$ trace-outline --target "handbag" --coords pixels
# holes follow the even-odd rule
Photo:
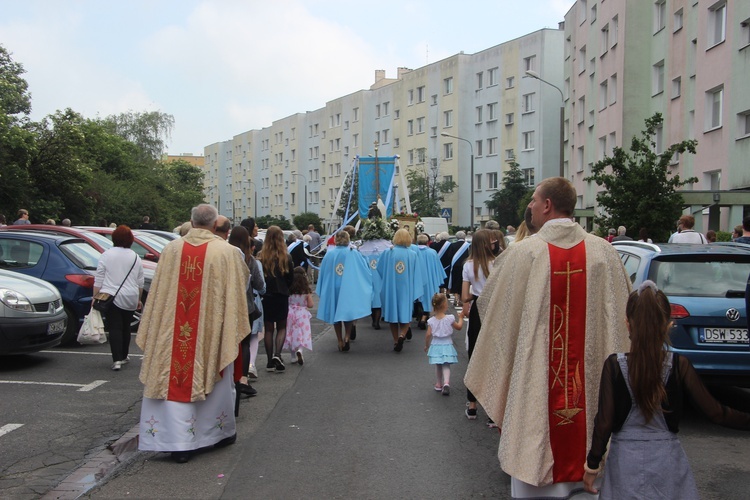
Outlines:
[[[84,317],[84,321],[77,338],[78,343],[92,345],[107,343],[107,338],[102,319],[100,313],[95,310]]]
[[[136,255],[134,262],[120,286],[113,296],[108,293],[100,292],[96,294],[93,298],[93,303],[92,305],[93,309],[102,313],[106,313],[110,307],[113,303],[116,296],[119,292],[122,287],[132,271],[139,257]]]

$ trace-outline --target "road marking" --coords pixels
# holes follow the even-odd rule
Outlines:
[[[111,356],[111,352],[95,352],[73,351],[49,350],[43,350],[39,353],[62,354],[76,354],[83,355],[106,356]],[[143,358],[143,354],[129,354],[129,357],[134,358]]]
[[[60,383],[56,382],[45,382],[23,381],[4,380],[0,380],[0,384],[8,384],[31,385],[45,385],[54,386],[75,387],[79,387],[78,391],[86,392],[90,391],[99,386],[107,382],[108,381],[102,380],[96,380],[91,383],[87,384]]]
[[[13,431],[23,426],[25,424],[7,424],[1,427],[0,428],[0,437]]]

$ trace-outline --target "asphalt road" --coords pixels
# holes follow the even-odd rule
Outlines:
[[[358,338],[349,353],[337,353],[335,337],[329,327],[314,320],[314,352],[306,354],[304,367],[288,363],[286,374],[260,372],[257,397],[242,400],[238,426],[238,442],[232,447],[197,454],[187,465],[176,464],[164,453],[136,453],[116,468],[85,477],[97,485],[83,496],[87,498],[375,498],[457,498],[480,497],[509,498],[509,479],[499,468],[496,457],[498,431],[487,428],[482,410],[475,422],[465,419],[463,375],[467,360],[462,348],[464,333],[454,335],[460,360],[452,369],[450,397],[441,396],[432,389],[434,370],[425,360],[423,332],[415,329],[415,339],[395,354],[388,329],[374,331],[367,320],[360,322]],[[109,371],[108,345],[77,349],[57,349],[35,355],[0,359],[0,380],[14,383],[0,383],[0,428],[13,423],[24,425],[0,436],[0,496],[4,498],[76,498],[56,484],[81,471],[80,467],[138,423],[141,389],[137,379],[139,357],[119,373]],[[680,438],[689,458],[703,499],[746,498],[746,485],[750,472],[750,434],[719,427],[690,410],[681,424]],[[715,393],[733,406],[750,410],[750,392],[730,387]],[[60,386],[20,384],[21,380],[73,384]]]

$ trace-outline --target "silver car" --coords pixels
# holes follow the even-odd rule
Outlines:
[[[11,271],[0,270],[0,355],[19,354],[38,351],[59,345],[65,331],[67,319],[60,294],[56,287],[43,280]]]

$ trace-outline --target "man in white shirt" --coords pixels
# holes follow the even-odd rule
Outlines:
[[[679,218],[679,223],[682,228],[681,232],[673,235],[670,239],[670,243],[704,244],[708,242],[703,234],[702,234],[693,230],[695,220],[692,215],[684,215]]]

